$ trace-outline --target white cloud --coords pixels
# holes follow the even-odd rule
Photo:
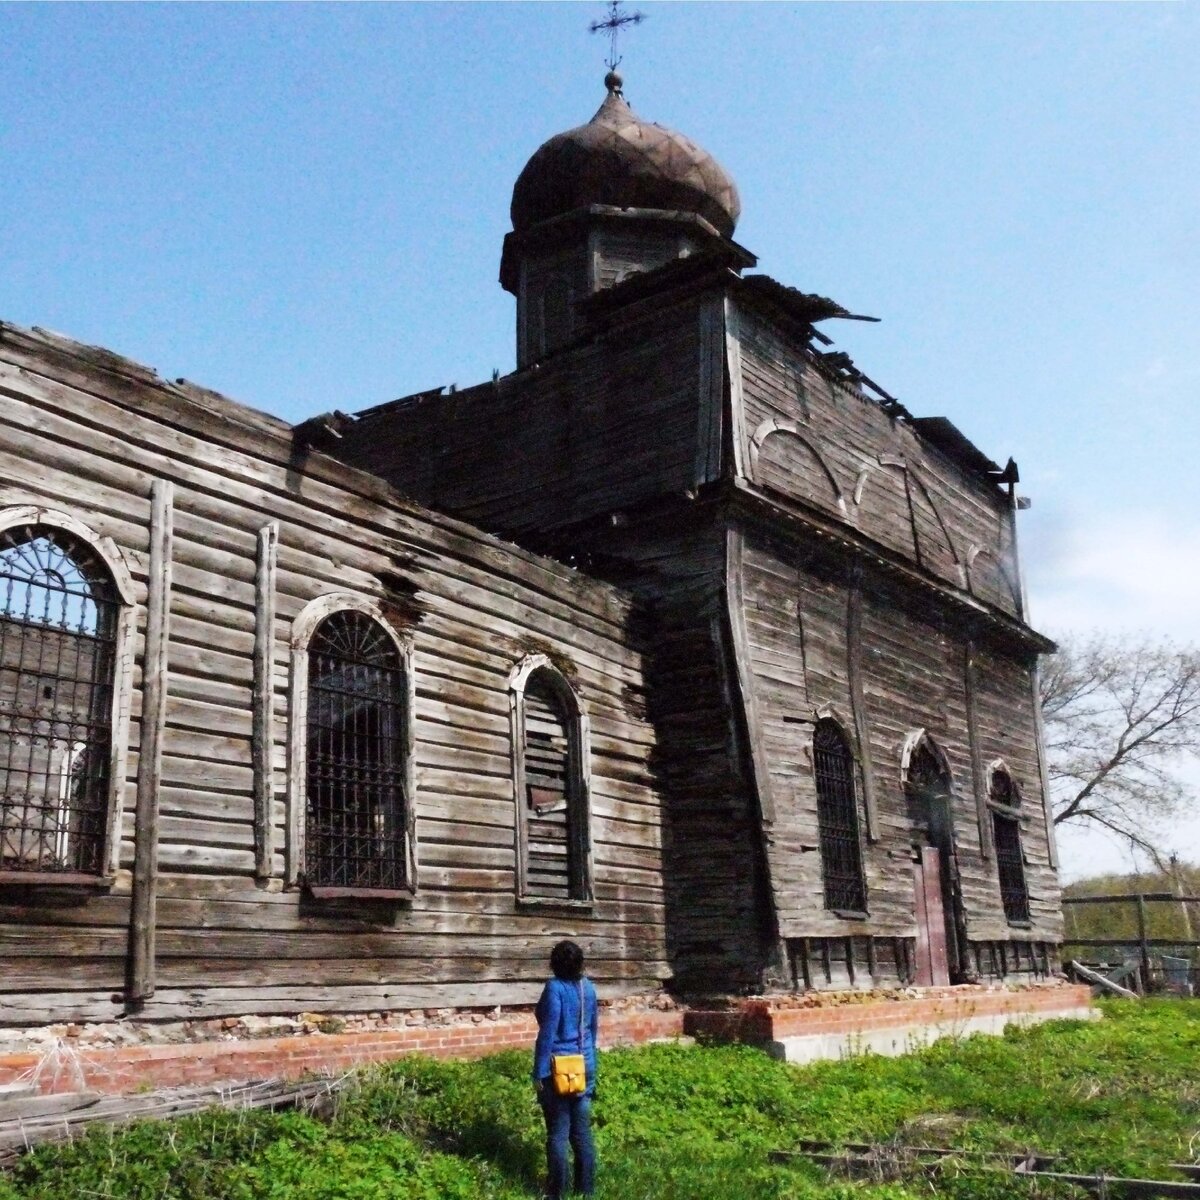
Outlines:
[[[1124,631],[1171,637],[1183,643],[1200,643],[1200,525],[1150,510],[1113,516],[1098,510],[1048,531],[1050,544],[1028,556],[1027,564],[1031,614],[1035,626],[1050,632]]]

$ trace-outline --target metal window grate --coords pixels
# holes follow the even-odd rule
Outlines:
[[[818,804],[818,822],[826,908],[856,912],[866,911],[866,898],[857,817],[853,758],[844,735],[831,721],[820,721],[816,727],[813,740],[813,752]]]
[[[524,691],[524,764],[526,803],[525,824],[525,884],[527,895],[565,899],[575,896],[580,875],[577,860],[576,815],[572,797],[578,790],[573,787],[569,723],[554,687],[534,673]]]
[[[109,784],[114,655],[118,601],[107,567],[89,544],[64,530],[27,524],[0,533],[0,850],[0,871],[102,874]]]
[[[329,616],[316,630],[309,647],[306,762],[307,798],[304,880],[311,886],[398,890],[406,885],[406,821],[403,663],[396,645],[378,622],[358,611],[344,610]]]
[[[1003,909],[1008,922],[1028,922],[1030,918],[1029,898],[1024,870],[1019,821],[1013,817],[997,812],[993,814],[993,833]],[[990,797],[993,802],[1015,808],[1020,804],[1019,792],[1007,772],[996,770],[991,777]]]

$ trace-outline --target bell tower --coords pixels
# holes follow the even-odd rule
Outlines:
[[[754,264],[755,258],[731,239],[741,206],[734,181],[710,154],[681,134],[637,117],[623,95],[623,78],[611,69],[605,79],[606,97],[589,123],[552,137],[533,154],[515,183],[511,206],[512,228],[504,243],[499,282],[517,299],[517,368],[543,360],[587,332],[580,301],[631,276],[698,253],[719,252],[737,269]]]

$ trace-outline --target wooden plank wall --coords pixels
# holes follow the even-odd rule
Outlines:
[[[633,696],[644,695],[643,660],[631,644],[633,604],[625,594],[399,501],[381,482],[294,446],[288,426],[189,385],[170,385],[125,360],[59,339],[2,326],[0,338],[0,505],[36,503],[71,512],[117,545],[131,567],[137,594],[137,662],[119,877],[111,893],[82,901],[8,891],[0,895],[0,1024],[105,1019],[123,1010],[130,940],[130,872],[135,854],[134,796],[143,732],[146,590],[151,558],[151,490],[160,480],[172,483],[174,537],[160,781],[155,987],[142,1012],[155,1019],[230,1013],[512,1003],[535,999],[551,943],[564,934],[580,938],[603,993],[653,987],[667,975],[659,792],[653,777],[654,731]],[[325,908],[284,889],[290,623],[309,601],[334,590],[374,598],[414,640],[417,825],[420,891],[410,906]],[[591,913],[515,906],[512,796],[506,679],[515,661],[548,648],[571,666],[590,719],[596,903]],[[270,736],[271,757],[256,761],[272,782],[270,838],[256,837],[255,654],[263,639],[257,612],[268,562],[274,562],[276,620],[269,648],[274,720],[259,721],[257,733]],[[264,548],[262,530],[277,523],[278,543]]]
[[[834,716],[854,741],[856,732],[847,649],[847,625],[854,566],[799,538],[786,540],[752,528],[744,536],[742,594],[757,715],[769,765],[774,817],[767,853],[780,934],[787,939],[914,936],[910,825],[901,784],[901,749],[912,731],[925,729],[947,755],[954,783],[953,822],[969,936],[980,941],[1056,942],[1062,934],[1058,887],[1050,862],[1041,803],[1028,663],[994,644],[977,651],[976,733],[983,762],[1004,761],[1021,789],[1029,819],[1021,828],[1032,911],[1031,929],[1013,929],[1004,921],[994,860],[982,856],[967,710],[964,644],[968,634],[922,598],[864,570],[861,582],[861,672],[879,823],[879,840],[868,842],[860,779],[860,814],[870,919],[846,919],[824,908],[817,830],[817,804],[811,754],[812,721],[817,712]]]
[[[527,370],[469,390],[368,410],[347,430],[338,454],[381,476],[418,501],[518,539],[547,532],[601,514],[632,508],[656,496],[681,492],[693,486],[698,438],[697,415],[701,355],[712,350],[702,339],[702,301],[694,297],[610,329],[590,343]]]
[[[629,588],[646,599],[646,701],[656,737],[653,769],[663,791],[668,943],[676,987],[695,994],[761,989],[777,940],[763,852],[763,833],[749,769],[748,729],[738,720],[737,667],[727,615],[725,587],[726,547],[724,530],[710,505],[683,502],[622,525],[595,529],[579,539],[579,550],[594,553],[604,563],[617,563]]]
[[[741,411],[733,414],[749,478],[769,493],[801,501],[911,559],[947,582],[966,589],[1011,615],[1019,615],[1007,497],[996,487],[967,472],[851,386],[833,381],[808,362],[801,342],[743,303],[736,314],[742,374]]]

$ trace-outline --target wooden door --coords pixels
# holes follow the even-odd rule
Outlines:
[[[941,854],[938,848],[931,846],[920,846],[919,860],[914,871],[915,910],[917,923],[916,972],[915,982],[917,986],[947,985],[949,981],[945,911],[942,882]]]

